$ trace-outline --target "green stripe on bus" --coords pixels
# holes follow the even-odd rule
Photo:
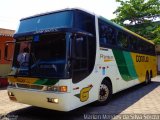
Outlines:
[[[127,66],[128,70],[132,80],[137,78],[137,75],[134,65],[131,54],[130,52],[123,51],[123,53]]]
[[[78,98],[80,98],[80,94],[75,94],[77,95],[73,95],[76,96]]]
[[[115,49],[114,48],[113,52],[116,62],[118,66],[118,68],[122,78],[127,81],[131,79],[130,76],[127,66],[125,60],[124,56],[122,51]]]
[[[41,85],[54,85],[60,80],[56,79],[41,79],[37,80],[34,84]]]
[[[124,52],[120,50],[116,49],[113,49],[113,53],[117,64],[118,66],[118,68],[122,78],[123,78],[123,80],[127,81],[132,80],[136,78],[137,78],[137,76],[134,66],[132,59],[132,58],[129,52]]]

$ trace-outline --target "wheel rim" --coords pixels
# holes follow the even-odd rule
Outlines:
[[[101,84],[100,88],[99,97],[99,101],[102,102],[106,101],[109,95],[109,89],[105,84]]]

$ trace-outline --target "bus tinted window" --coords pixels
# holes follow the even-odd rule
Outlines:
[[[118,45],[119,47],[124,48],[128,48],[129,46],[129,38],[128,40],[127,35],[121,32],[118,32],[118,38],[117,36]]]
[[[155,46],[153,45],[149,46],[151,47],[151,51],[154,55],[155,53]]]
[[[145,41],[143,41],[144,43],[143,42],[142,47],[144,52],[148,52],[149,50],[149,52],[151,51],[147,48],[150,48],[146,46],[149,46],[149,43]]]
[[[75,28],[85,31],[90,33],[95,34],[95,17],[91,15],[90,15],[87,13],[81,11],[75,10]]]
[[[70,28],[72,27],[73,19],[73,11],[65,11],[63,12],[59,12],[46,15],[35,17],[28,19],[21,20],[19,28],[17,32],[18,33],[32,32],[35,31],[47,29],[55,29],[61,27],[66,28]]]
[[[132,50],[136,50],[137,48],[136,41],[135,37],[131,36],[128,37],[128,38],[130,42],[130,49]]]
[[[92,71],[94,67],[95,61],[96,46],[95,37],[88,36],[79,34],[75,35],[72,36],[73,41],[72,39],[73,44],[72,42],[73,47],[72,58],[73,58],[72,61],[72,69],[73,67],[72,72],[73,74],[72,75],[73,83],[77,83],[79,82],[89,75]]]
[[[100,46],[102,47],[106,47],[108,45],[116,45],[116,38],[117,34],[116,30],[104,22],[103,21],[99,21],[99,32]]]
[[[146,48],[148,48],[148,52],[152,54],[155,54],[155,46],[153,45],[149,45],[148,43],[148,47]]]

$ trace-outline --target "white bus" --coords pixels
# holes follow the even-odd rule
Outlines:
[[[152,77],[156,76],[156,58],[154,50],[154,44],[146,39],[124,28],[119,26],[104,18],[79,9],[65,9],[63,10],[32,16],[27,18],[21,19],[19,27],[14,36],[16,41],[15,46],[12,70],[8,78],[9,82],[8,91],[9,98],[14,101],[40,107],[61,111],[69,111],[80,107],[95,101],[102,105],[107,103],[113,94],[125,89],[143,82],[150,83]],[[28,55],[27,60],[20,61],[20,54],[22,57],[22,53],[26,57],[25,55]]]

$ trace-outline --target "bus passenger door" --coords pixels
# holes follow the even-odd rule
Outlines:
[[[73,39],[72,42],[72,75],[73,83],[77,83],[84,79],[88,74],[88,40],[86,36],[78,34],[75,34]]]
[[[93,94],[93,90],[92,88],[95,80],[93,80],[94,78],[92,73],[91,77],[90,75],[94,68],[95,63],[96,47],[96,41],[94,36],[91,36],[79,34],[74,34],[74,38],[72,35],[72,47],[71,58],[72,70],[72,78],[73,86],[72,86],[74,91],[73,92],[74,97],[75,95],[79,96],[79,101],[83,102],[87,101],[92,101],[98,98]],[[92,94],[91,92],[92,89]],[[78,105],[77,107],[79,107]],[[79,89],[76,89],[77,88]]]

